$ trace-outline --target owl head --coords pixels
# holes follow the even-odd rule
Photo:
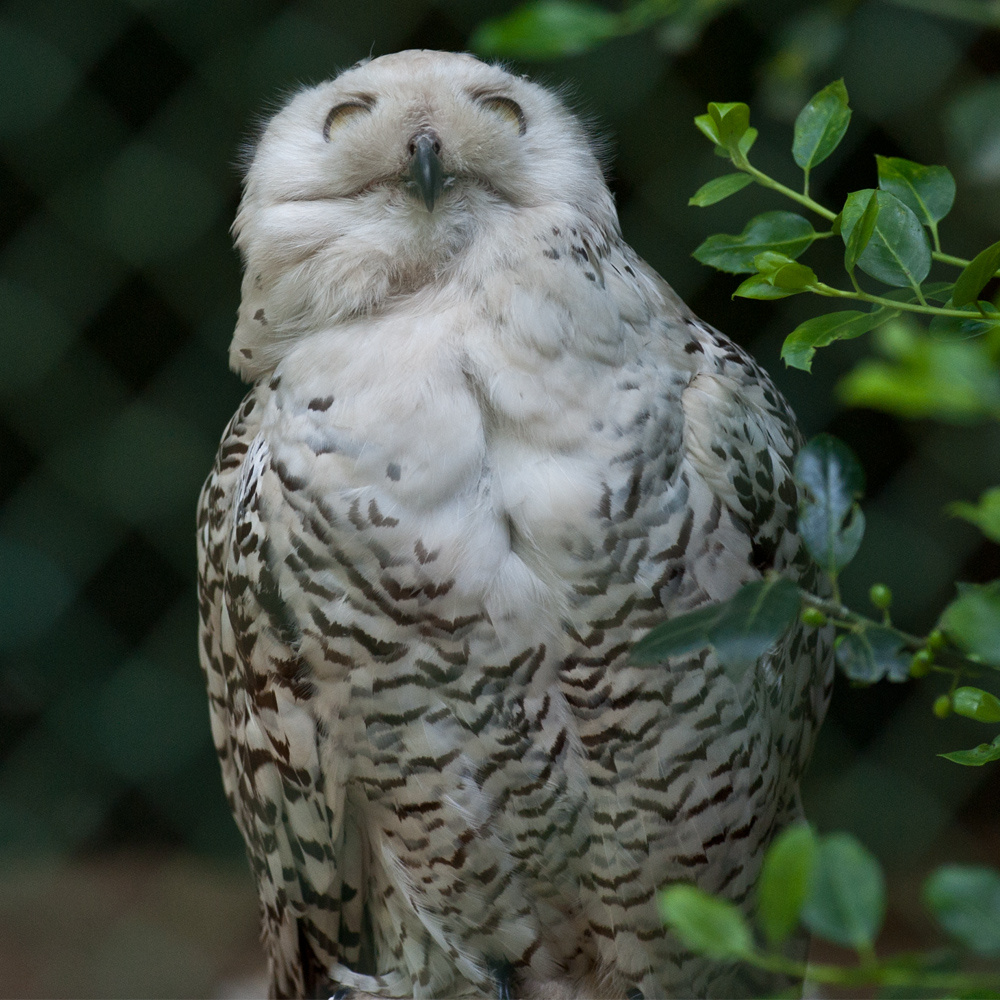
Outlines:
[[[464,54],[413,50],[364,61],[330,81],[300,91],[268,122],[252,155],[234,230],[245,268],[241,308],[231,354],[232,366],[248,379],[271,370],[290,340],[350,318],[388,308],[403,297],[420,294],[457,278],[475,285],[510,264],[525,242],[575,218],[608,234],[618,231],[614,207],[592,145],[579,122],[550,90]]]

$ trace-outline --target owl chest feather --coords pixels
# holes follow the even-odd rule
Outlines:
[[[485,610],[488,616],[509,622],[521,616],[537,622],[540,609],[548,614],[547,628],[558,630],[582,570],[592,571],[592,554],[604,545],[607,498],[628,489],[632,466],[627,458],[661,432],[667,400],[644,371],[540,344],[519,329],[455,307],[401,320],[390,316],[355,331],[348,327],[312,337],[305,349],[289,354],[270,382],[263,428],[282,487],[308,480],[310,498],[324,510],[354,567],[400,590],[453,616]]]

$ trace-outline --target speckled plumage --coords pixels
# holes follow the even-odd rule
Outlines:
[[[695,958],[661,928],[654,891],[670,881],[691,880],[749,906],[764,845],[799,812],[798,782],[829,695],[830,659],[820,633],[795,629],[736,686],[706,651],[648,668],[628,665],[628,647],[662,619],[727,596],[771,567],[808,583],[812,572],[795,529],[796,491],[789,470],[799,441],[789,409],[761,369],[726,338],[698,320],[621,239],[612,201],[582,129],[549,91],[467,56],[414,51],[372,60],[296,97],[270,122],[252,159],[236,229],[246,273],[232,361],[253,386],[226,431],[199,505],[201,652],[224,783],[259,885],[273,994],[326,996],[343,987],[382,997],[535,997],[742,995],[763,985],[744,970]],[[411,169],[414,137],[432,136],[446,180],[430,201]]]

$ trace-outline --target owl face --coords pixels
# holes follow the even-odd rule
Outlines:
[[[436,212],[445,221],[451,209],[468,210],[472,201],[492,200],[516,207],[529,207],[569,197],[583,198],[595,183],[604,187],[599,167],[580,126],[551,92],[467,55],[414,51],[385,56],[354,67],[334,80],[301,92],[268,124],[248,174],[247,192],[277,200],[350,199],[404,213],[411,209],[415,220]]]
[[[333,80],[299,92],[266,126],[246,175],[244,195],[233,231],[245,264],[243,299],[230,362],[245,378],[258,378],[274,365],[291,339],[357,315],[369,315],[410,295],[445,285],[457,275],[466,286],[483,287],[516,257],[561,226],[592,225],[606,232],[617,231],[617,218],[599,164],[582,126],[551,91],[467,55],[409,50],[358,64]]]

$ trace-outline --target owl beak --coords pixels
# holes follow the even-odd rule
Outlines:
[[[441,143],[435,132],[421,132],[411,138],[408,147],[410,155],[409,177],[426,206],[428,211],[432,212],[436,201],[443,190],[445,178],[445,172],[440,156]]]

